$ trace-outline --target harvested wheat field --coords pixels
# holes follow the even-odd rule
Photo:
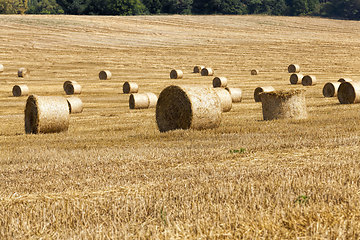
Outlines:
[[[0,78],[0,239],[36,238],[87,239],[359,239],[360,233],[360,104],[340,104],[337,98],[323,98],[322,91],[324,84],[345,77],[360,81],[360,22],[296,17],[242,16],[144,16],[118,17],[80,16],[26,16],[0,15],[0,61],[4,68]],[[163,89],[171,85],[204,85],[209,87],[214,77],[193,73],[193,67],[199,65],[211,67],[217,76],[226,76],[229,88],[242,89],[242,102],[233,104],[230,112],[222,113],[221,125],[215,129],[197,130],[177,130],[161,133],[156,125],[155,109],[129,109],[129,94],[122,93],[122,84],[127,81],[138,83],[142,93],[152,92],[158,96]],[[26,84],[36,96],[66,96],[62,86],[65,81],[77,81],[82,87],[83,113],[70,115],[68,130],[59,133],[39,134],[25,134],[24,113],[27,97],[12,98],[11,90],[14,85]],[[254,102],[253,95],[254,89],[260,86],[272,86],[277,90],[305,89],[308,118],[300,120],[288,119],[263,121],[261,103]],[[299,63],[304,74],[317,76],[317,86],[290,85],[288,67],[290,63]],[[183,79],[169,79],[170,69],[183,69]],[[19,79],[16,73],[20,67],[31,69],[31,76]],[[105,81],[99,80],[98,73],[104,69],[111,71],[113,77]],[[259,75],[250,76],[250,69],[261,68]]]

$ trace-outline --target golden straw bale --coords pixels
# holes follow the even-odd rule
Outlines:
[[[302,80],[302,85],[305,86],[309,86],[316,85],[317,80],[315,76],[311,75],[307,75],[303,77]]]
[[[27,100],[26,104],[25,113],[25,131],[27,134],[50,133],[65,131],[67,131],[69,126],[69,109],[67,100],[63,97],[59,96],[44,96],[30,95]]]
[[[174,70],[171,70],[170,74],[170,78],[173,79],[179,79],[183,78],[183,72],[181,70],[177,70],[173,69]]]
[[[110,80],[112,76],[112,73],[108,70],[103,70],[99,72],[99,79],[102,80]]]
[[[307,113],[305,97],[305,90],[291,90],[289,91],[284,91],[262,92],[260,96],[262,104],[263,118],[264,120],[283,119],[291,118],[294,119],[307,119]]]
[[[251,71],[251,75],[258,75],[259,74],[259,70],[255,69],[252,69]]]
[[[323,96],[326,97],[336,97],[338,92],[338,89],[341,83],[339,82],[329,82],[325,84],[323,88]]]
[[[203,68],[201,71],[201,75],[204,76],[213,76],[214,74],[214,72],[212,68],[206,67],[207,68]]]
[[[347,104],[360,103],[360,82],[353,81],[351,82],[345,82],[341,83],[338,89],[338,99],[341,104]]]
[[[13,96],[18,97],[23,96],[27,96],[29,94],[29,90],[27,86],[28,85],[23,84],[21,85],[15,85],[12,90]]]
[[[80,94],[81,94],[82,88],[80,84],[76,83],[69,83],[65,85],[65,91],[67,95]]]
[[[132,109],[144,109],[149,108],[150,103],[148,94],[143,93],[134,93],[129,96],[129,108]]]
[[[1,63],[0,66],[0,73],[4,71],[4,67]]]
[[[304,76],[301,74],[298,73],[294,73],[290,75],[290,83],[293,84],[301,83],[302,80]]]
[[[195,66],[193,70],[194,73],[200,73],[203,68],[205,68],[205,66]]]
[[[266,86],[264,87],[257,87],[254,91],[254,98],[255,102],[260,102],[261,100],[259,94],[263,92],[271,92],[276,90],[271,86]]]
[[[213,80],[213,86],[214,88],[223,87],[227,87],[227,85],[228,81],[226,77],[215,77]]]
[[[232,100],[233,103],[241,102],[242,100],[242,90],[239,88],[230,88],[226,87],[225,89],[230,93]]]
[[[222,112],[229,112],[231,110],[232,106],[232,98],[230,94],[226,89],[222,88],[214,88],[215,91],[220,100],[221,104]]]
[[[66,91],[65,88],[66,90],[66,85],[71,84],[77,84],[77,82],[75,81],[65,81],[63,84],[63,90]]]
[[[26,77],[30,75],[30,70],[29,70],[26,68],[19,68],[18,71],[18,77]]]
[[[341,78],[337,81],[341,83],[345,82],[349,82],[354,81],[352,79],[348,78]]]
[[[158,127],[161,132],[178,129],[194,129],[198,130],[216,128],[220,126],[222,114],[221,102],[214,89],[210,87],[202,86],[168,86],[160,94],[156,108],[156,119]]]
[[[83,110],[83,103],[81,99],[77,97],[68,97],[70,98],[66,98],[67,102],[68,102],[69,112],[71,114],[77,113],[81,113]]]
[[[155,108],[157,103],[158,98],[156,94],[150,92],[148,93],[144,93],[148,96],[149,102],[149,108]]]
[[[123,93],[127,94],[130,93],[137,93],[139,89],[138,84],[137,84],[133,82],[125,82],[123,85]]]
[[[288,67],[288,72],[291,73],[299,73],[300,71],[300,66],[296,64],[290,64]]]

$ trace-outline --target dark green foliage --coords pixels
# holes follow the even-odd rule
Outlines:
[[[29,6],[27,11],[26,12],[26,13],[33,14],[63,14],[64,12],[62,8],[56,2],[56,0],[39,0],[41,1],[35,0],[33,0],[29,2]]]
[[[193,3],[192,12],[196,14],[246,14],[247,12],[247,8],[244,2],[243,1],[235,0],[208,0],[210,1],[202,0],[194,0]]]

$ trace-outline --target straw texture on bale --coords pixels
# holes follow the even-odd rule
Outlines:
[[[77,84],[77,82],[75,81],[65,81],[63,84],[63,90],[65,91],[67,90],[65,90],[67,85],[70,84]]]
[[[130,93],[137,93],[139,89],[138,84],[137,84],[133,82],[125,82],[123,85],[123,93],[127,94]]]
[[[0,66],[0,73],[4,71],[4,67],[1,63]]]
[[[266,86],[264,87],[257,87],[254,91],[254,98],[255,102],[260,102],[261,100],[260,96],[259,95],[260,93],[265,92],[271,92],[276,90],[271,86]]]
[[[226,87],[225,89],[230,93],[232,100],[233,103],[241,102],[242,100],[242,90],[239,88],[230,88]]]
[[[311,75],[307,75],[303,77],[302,80],[302,85],[305,86],[309,86],[316,85],[317,80],[315,76]]]
[[[337,81],[341,83],[345,82],[349,82],[354,81],[352,79],[348,78],[341,78]]]
[[[169,86],[163,90],[160,94],[156,108],[156,120],[158,127],[161,132],[178,129],[194,129],[198,130],[216,128],[220,126],[222,114],[221,101],[215,92],[214,88],[203,86]]]
[[[150,93],[145,93],[148,97],[149,101],[149,105],[148,108],[155,108],[157,103],[158,98],[156,94],[149,92]]]
[[[174,70],[171,70],[170,74],[170,78],[173,79],[178,79],[183,78],[183,72],[181,70],[177,70],[173,69]]]
[[[290,75],[290,83],[292,84],[296,84],[301,83],[302,80],[304,76],[302,74],[296,73],[294,73]]]
[[[222,112],[229,112],[231,110],[232,106],[232,99],[230,94],[226,89],[222,88],[216,88],[214,89],[216,93],[220,100],[221,104]]]
[[[13,96],[18,97],[23,96],[27,96],[29,94],[29,90],[27,86],[27,85],[22,84],[24,85],[15,85],[12,90]]]
[[[360,82],[357,82],[354,81],[350,82],[345,82],[341,83],[338,89],[338,99],[341,104],[347,104],[360,103]]]
[[[251,75],[258,75],[259,74],[259,70],[255,69],[252,69],[251,71]]]
[[[193,70],[194,73],[200,73],[203,68],[205,68],[205,66],[195,66]]]
[[[260,94],[262,104],[263,118],[265,120],[282,119],[286,119],[290,118],[295,119],[307,119],[307,111],[306,107],[305,94],[304,90],[291,90],[289,91],[282,91],[264,92]]]
[[[213,76],[214,74],[214,72],[212,68],[210,68],[206,67],[205,69],[204,67],[201,71],[201,75],[204,76]]]
[[[329,82],[325,84],[323,88],[323,96],[326,97],[336,97],[338,92],[338,89],[341,83],[339,82]]]
[[[227,87],[228,81],[226,77],[215,77],[213,80],[213,86],[214,88],[223,87]]]
[[[82,88],[80,84],[76,83],[70,83],[65,85],[65,92],[67,95],[80,94],[81,94]]]
[[[53,133],[58,132],[67,131],[69,126],[69,109],[67,100],[63,97],[59,96],[44,96],[30,95],[27,100],[25,110],[25,132],[28,134],[49,133]]]
[[[296,64],[290,64],[288,67],[288,72],[291,73],[299,73],[300,71],[300,66]]]
[[[81,113],[83,110],[83,103],[81,99],[77,97],[68,97],[70,98],[66,98],[67,102],[68,102],[69,112],[71,114],[77,113]]]
[[[144,109],[149,108],[149,104],[150,104],[148,95],[144,93],[134,93],[129,96],[129,108],[132,109]]]
[[[103,70],[99,72],[99,79],[102,80],[110,80],[112,76],[112,73],[108,70]]]
[[[19,68],[18,71],[18,77],[25,77],[29,75],[30,74],[30,70],[29,70],[26,68]]]

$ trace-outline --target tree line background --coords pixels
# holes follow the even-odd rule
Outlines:
[[[237,14],[239,15],[246,14],[288,15],[289,16],[310,15],[360,20],[360,0],[0,0],[0,13],[7,14],[64,14],[87,15],[132,15],[155,14]]]

